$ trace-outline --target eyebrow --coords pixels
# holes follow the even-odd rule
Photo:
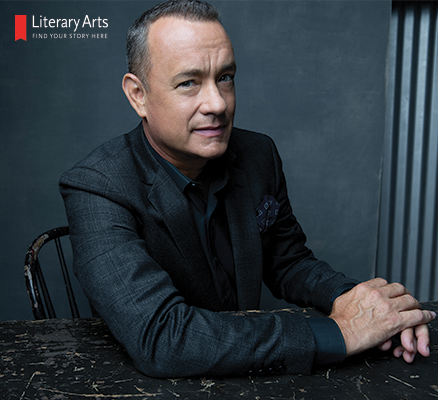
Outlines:
[[[178,80],[195,76],[200,76],[204,74],[204,71],[200,69],[189,69],[191,70],[186,70],[181,72],[174,76],[173,81]],[[227,71],[231,71],[235,72],[237,69],[236,62],[231,63],[224,66],[220,69],[220,73]]]

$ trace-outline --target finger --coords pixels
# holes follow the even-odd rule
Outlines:
[[[403,354],[405,350],[403,347],[404,346],[400,346],[396,347],[393,351],[393,355],[397,358],[401,357]]]
[[[392,340],[390,339],[386,341],[385,342],[378,346],[380,350],[385,351],[389,350],[391,348],[392,344]]]
[[[386,285],[383,289],[385,290],[386,294],[389,298],[394,298],[406,295],[412,298],[414,298],[410,295],[409,291],[401,284],[396,282]]]
[[[412,353],[408,351],[404,351],[403,354],[403,359],[408,363],[412,363],[414,361],[415,357],[415,353]]]
[[[423,324],[415,327],[415,334],[417,341],[417,347],[418,351],[422,356],[427,357],[430,355],[430,350],[429,346],[430,342],[428,325],[427,324]]]
[[[401,294],[397,296],[393,294],[390,300],[392,304],[393,309],[401,312],[406,311],[417,310],[421,310],[421,306],[420,302],[409,294]],[[417,318],[422,319],[424,316],[419,313],[414,316]]]
[[[415,357],[415,354],[410,352],[403,348],[403,346],[399,346],[394,349],[393,354],[396,358],[401,358],[399,357],[403,356],[403,359],[408,363],[412,363]]]
[[[436,313],[432,311],[426,310],[412,310],[409,312],[416,315],[414,316],[418,316],[419,322],[416,324],[411,325],[413,326],[427,324],[436,318]],[[425,332],[424,330],[420,332]]]
[[[401,318],[398,322],[400,330],[401,331],[407,328],[427,324],[435,318],[436,314],[432,311],[417,309],[409,309],[398,313]],[[428,331],[426,331],[424,327],[419,332],[424,339],[428,336]],[[397,306],[403,306],[403,299],[396,299]],[[423,336],[426,334],[427,336]]]
[[[417,350],[416,342],[416,338],[414,334],[414,328],[407,328],[401,332],[400,339],[401,339],[401,343],[404,349],[409,352],[415,354]]]

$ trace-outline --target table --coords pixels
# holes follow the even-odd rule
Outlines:
[[[104,322],[99,319],[68,319],[36,321],[10,321],[0,322],[0,399],[13,399],[158,399],[343,399],[428,399],[438,398],[438,320],[431,322],[431,357],[425,358],[418,355],[411,365],[377,349],[349,358],[337,366],[317,370],[311,375],[250,376],[218,378],[204,377],[188,379],[154,379],[146,377],[135,369],[123,348],[115,341]],[[423,303],[423,308],[438,312],[438,302]],[[307,317],[316,314],[315,310],[303,309],[290,312],[303,312]]]

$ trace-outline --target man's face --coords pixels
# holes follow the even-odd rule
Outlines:
[[[203,166],[207,160],[219,157],[226,151],[232,128],[235,109],[234,75],[236,68],[232,44],[227,34],[219,22],[195,22],[169,17],[163,17],[152,24],[149,33],[149,47],[152,66],[147,77],[148,87],[145,101],[146,119],[144,123],[145,132],[151,144],[160,155],[183,171]]]

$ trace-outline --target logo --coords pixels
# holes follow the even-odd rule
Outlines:
[[[107,32],[101,30],[109,27],[108,19],[99,17],[95,18],[86,15],[82,18],[51,18],[41,15],[38,17],[33,15],[29,16],[30,24],[29,39],[108,39]],[[27,15],[15,15],[15,41],[20,40],[27,41],[28,32],[27,27]]]
[[[15,41],[22,39],[22,40],[27,41],[27,36],[26,19],[27,19],[26,15],[15,15]]]

